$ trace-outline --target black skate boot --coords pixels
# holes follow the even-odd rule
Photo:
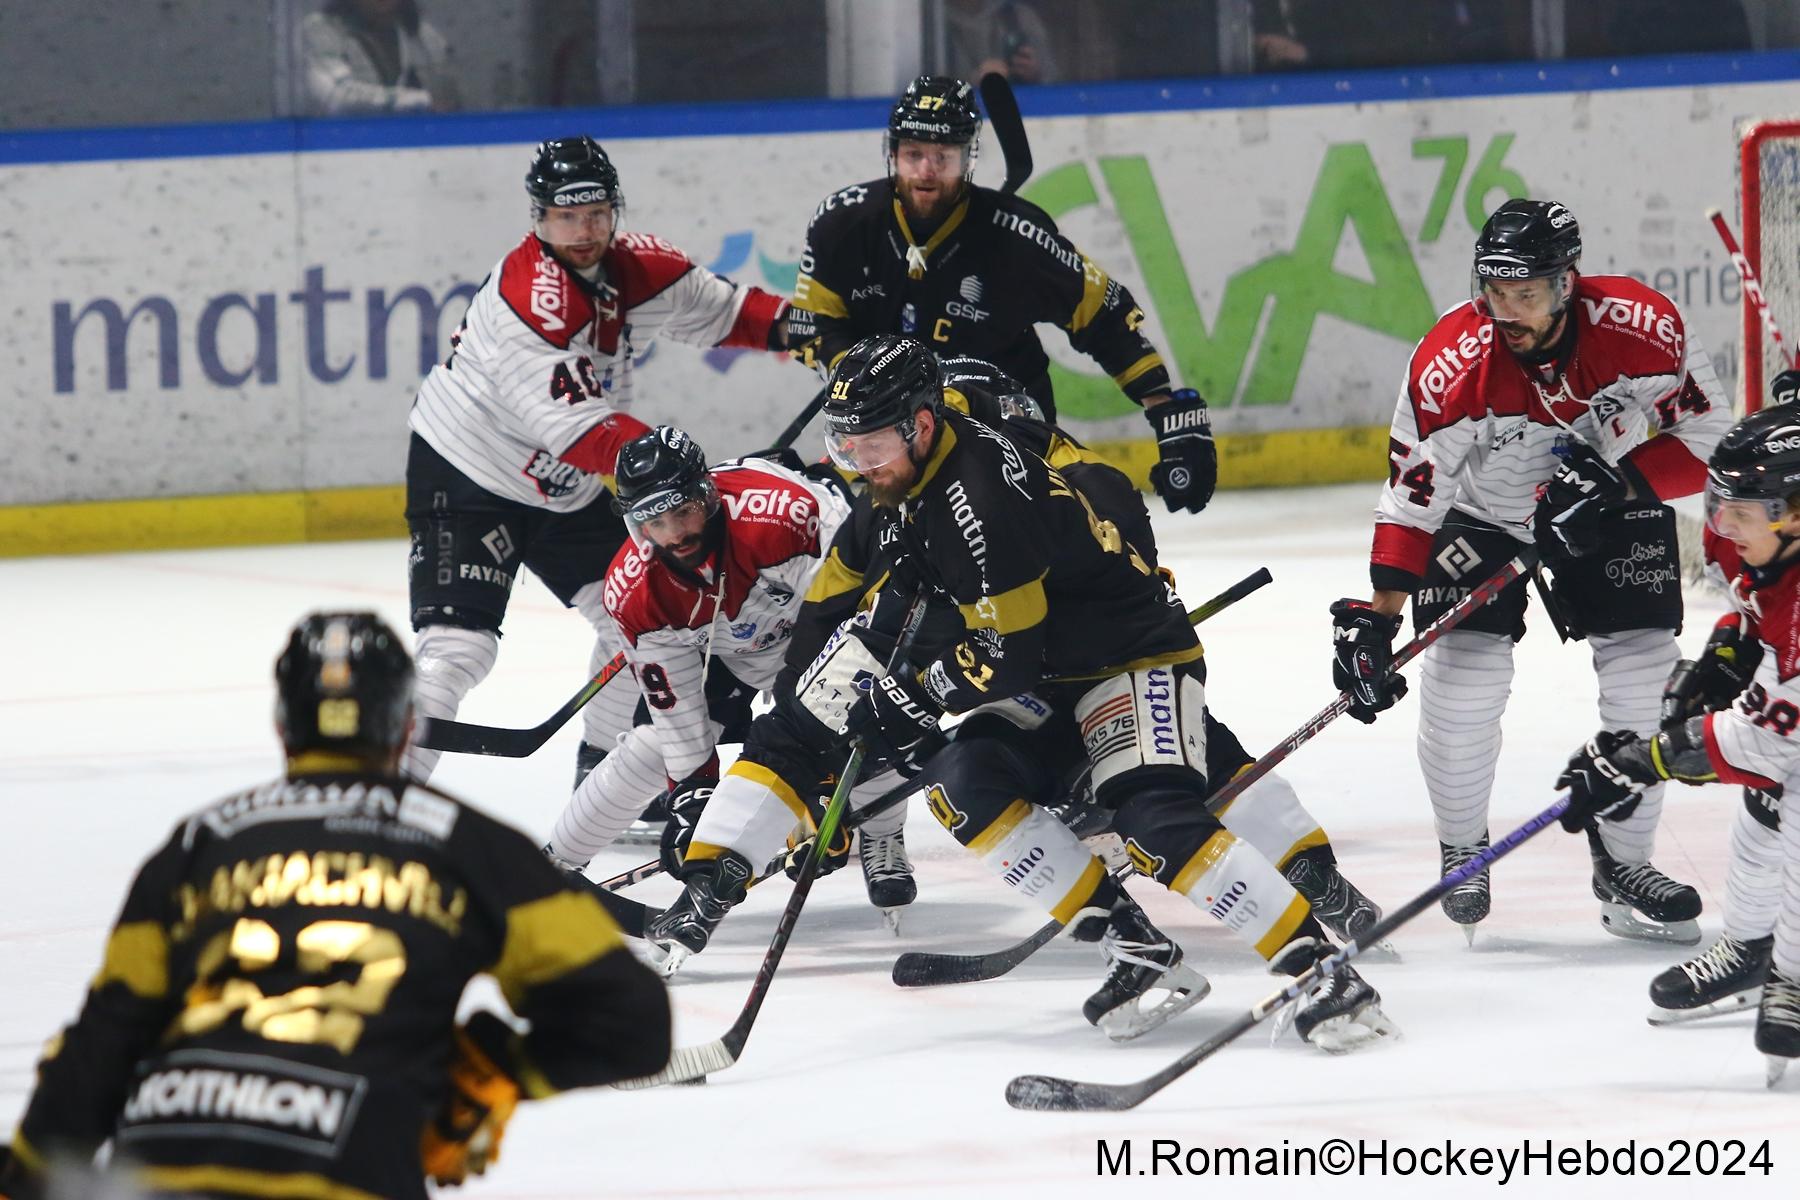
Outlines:
[[[1083,1016],[1115,1041],[1127,1041],[1156,1028],[1204,998],[1211,988],[1208,980],[1182,963],[1182,950],[1155,927],[1134,900],[1122,893],[1107,917],[1106,928],[1100,939],[1102,954],[1111,971],[1101,986],[1083,1005]],[[1147,1012],[1140,1010],[1139,1001],[1154,989],[1168,992],[1165,998]],[[1086,909],[1076,917],[1078,923],[1086,913]]]
[[[912,866],[905,847],[903,829],[886,836],[872,835],[865,829],[858,834],[858,851],[870,903],[881,910],[890,929],[898,936],[899,931],[900,909],[912,903],[918,895]]]
[[[1755,1047],[1767,1057],[1767,1085],[1772,1088],[1780,1081],[1790,1061],[1800,1056],[1800,978],[1790,977],[1778,970],[1771,969],[1762,992],[1754,1037]]]
[[[1649,991],[1654,1007],[1647,1019],[1651,1025],[1676,1024],[1754,1007],[1769,972],[1773,935],[1743,941],[1723,935],[1713,946],[1695,958],[1663,971],[1652,980]]]
[[[1381,1010],[1379,993],[1348,964],[1313,984],[1304,1003],[1293,1016],[1294,1026],[1301,1039],[1331,1054],[1348,1053],[1386,1037],[1398,1037],[1398,1029]],[[1270,973],[1298,976],[1337,949],[1313,937],[1300,936],[1283,947],[1270,962]]]
[[[609,751],[582,740],[578,745],[576,770],[572,790],[578,789],[591,771],[603,761]]]
[[[717,860],[693,869],[687,877],[685,891],[670,907],[646,923],[646,939],[664,953],[665,957],[654,965],[664,977],[673,975],[687,958],[704,950],[713,931],[731,908],[744,898],[754,873],[747,859],[733,851],[724,851]]]
[[[1601,923],[1608,932],[1623,938],[1689,945],[1699,944],[1701,936],[1697,920],[1703,908],[1697,889],[1674,881],[1649,864],[1622,864],[1609,855],[1596,828],[1590,826],[1587,833],[1593,864],[1593,892],[1602,903]]]
[[[1289,882],[1308,902],[1316,918],[1343,942],[1351,941],[1363,935],[1381,919],[1383,911],[1342,875],[1329,846],[1317,846],[1300,852],[1288,864],[1284,873]],[[1379,947],[1391,953],[1393,948],[1383,941]]]
[[[1475,925],[1486,918],[1490,911],[1490,888],[1489,869],[1485,867],[1444,894],[1439,901],[1445,916],[1463,928],[1468,941],[1472,946]],[[1468,863],[1489,848],[1489,836],[1485,832],[1473,846],[1456,847],[1440,842],[1441,876],[1447,876]]]

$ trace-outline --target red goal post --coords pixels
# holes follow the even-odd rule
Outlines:
[[[1800,116],[1749,120],[1738,125],[1739,175],[1744,255],[1758,277],[1772,317],[1791,346],[1800,328]],[[1743,305],[1743,349],[1740,372],[1744,412],[1757,411],[1767,394],[1767,381],[1786,366],[1777,343],[1767,335],[1761,312],[1747,293]]]

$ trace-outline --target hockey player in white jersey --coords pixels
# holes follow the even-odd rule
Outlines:
[[[1423,629],[1535,539],[1554,575],[1551,619],[1567,637],[1587,637],[1598,677],[1600,718],[1609,729],[1655,733],[1663,684],[1679,657],[1674,635],[1682,616],[1673,515],[1664,502],[1701,489],[1707,456],[1730,422],[1729,403],[1700,344],[1671,300],[1628,276],[1580,276],[1581,235],[1574,214],[1556,202],[1516,199],[1488,219],[1475,246],[1474,298],[1445,314],[1412,354],[1390,435],[1389,480],[1377,507],[1370,573],[1374,598],[1335,602],[1334,682],[1352,697],[1351,715],[1368,722],[1406,693],[1406,683],[1388,670],[1403,606],[1411,597],[1415,627]],[[1512,682],[1514,642],[1525,633],[1526,584],[1520,579],[1423,654],[1418,749],[1447,875],[1488,845],[1488,805],[1501,743],[1500,722]],[[1593,885],[1604,928],[1618,936],[1697,943],[1700,894],[1650,865],[1661,792],[1653,788],[1632,817],[1589,830]],[[1442,907],[1469,935],[1490,910],[1489,877],[1485,870],[1443,896]]]
[[[512,585],[520,565],[530,568],[564,605],[578,609],[596,629],[595,670],[619,649],[602,601],[601,576],[627,534],[605,495],[620,447],[649,428],[631,413],[635,365],[659,334],[697,346],[734,346],[778,352],[787,349],[786,302],[771,293],[736,284],[695,264],[679,249],[652,235],[620,232],[625,203],[616,169],[593,139],[573,136],[540,144],[525,178],[534,226],[484,280],[452,342],[452,352],[422,383],[411,411],[406,514],[411,534],[410,589],[418,668],[417,709],[422,716],[448,719],[493,666]],[[628,689],[608,689],[584,710],[583,771],[629,726],[636,698]],[[414,746],[404,766],[412,778],[428,778],[439,753]]]
[[[577,787],[545,849],[565,869],[578,870],[619,837],[651,800],[665,792],[676,823],[691,826],[719,778],[718,743],[744,740],[753,696],[769,690],[783,666],[802,603],[849,508],[847,491],[837,478],[808,478],[768,459],[749,457],[709,468],[701,447],[680,429],[662,426],[628,443],[619,453],[616,499],[633,539],[618,551],[605,577],[604,601],[619,630],[649,713]],[[913,901],[916,891],[902,841],[903,808],[895,806],[860,827],[861,859],[871,902],[889,913]],[[879,794],[889,780],[858,793]]]
[[[1649,738],[1630,731],[1599,730],[1571,758],[1556,786],[1569,788],[1570,802],[1562,824],[1571,830],[1598,816],[1603,824],[1628,819],[1653,789],[1670,779],[1692,784],[1720,781],[1760,789],[1782,788],[1779,804],[1780,892],[1773,916],[1769,971],[1760,999],[1754,1044],[1768,1057],[1771,1086],[1800,1051],[1800,741],[1795,735],[1800,729],[1800,414],[1789,404],[1760,410],[1732,427],[1709,460],[1706,508],[1708,528],[1732,542],[1744,567],[1732,582],[1732,599],[1743,626],[1760,647],[1748,684],[1723,707],[1669,724]]]

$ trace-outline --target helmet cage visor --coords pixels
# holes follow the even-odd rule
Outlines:
[[[533,204],[533,229],[539,239],[550,246],[566,246],[596,243],[607,244],[617,232],[622,214],[622,207],[610,199],[577,205],[549,207]]]
[[[1569,263],[1559,266],[1548,272],[1532,274],[1530,268],[1492,258],[1477,260],[1470,278],[1470,294],[1478,307],[1496,320],[1511,322],[1531,323],[1560,316],[1573,294],[1573,278]]]
[[[715,484],[709,475],[678,487],[663,488],[634,499],[625,507],[622,515],[630,535],[637,544],[668,550],[693,535],[703,533],[706,524],[720,509],[720,498]]]
[[[896,461],[908,453],[917,430],[916,418],[910,416],[898,424],[853,431],[830,427],[826,434],[826,446],[832,461],[844,470],[864,475]]]
[[[1706,485],[1704,511],[1706,528],[1720,537],[1731,538],[1734,532],[1758,525],[1774,528],[1795,509],[1789,498],[1800,493],[1800,466],[1783,471],[1779,479],[1774,478],[1760,465],[1733,470],[1709,469]]]

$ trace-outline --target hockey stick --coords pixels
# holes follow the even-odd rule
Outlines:
[[[1015,95],[1006,76],[990,71],[979,81],[979,92],[1006,164],[1006,174],[1000,191],[1005,194],[1015,193],[1030,176],[1034,164]]]
[[[857,737],[820,822],[812,846],[801,865],[800,872],[739,1016],[721,1038],[695,1047],[676,1048],[664,1070],[644,1078],[615,1082],[612,1087],[631,1090],[698,1079],[733,1065],[740,1057],[819,870],[824,847],[829,846],[843,818],[850,793],[868,756],[864,738]],[[905,658],[923,621],[928,596],[923,590],[911,599],[902,630],[887,665],[890,671]]]
[[[1336,971],[1437,902],[1446,893],[1483,870],[1556,821],[1571,802],[1565,790],[1550,806],[1455,870],[1434,882],[1430,887],[1351,942],[1317,963],[1248,1010],[1229,1026],[1146,1079],[1126,1084],[1090,1083],[1039,1075],[1024,1075],[1010,1080],[1005,1093],[1007,1103],[1014,1108],[1041,1111],[1120,1111],[1132,1109],[1281,1009],[1304,994],[1314,983]]]
[[[1706,214],[1720,237],[1740,277],[1745,295],[1757,310],[1769,339],[1776,347],[1782,360],[1791,367],[1796,366],[1796,355],[1787,346],[1755,272],[1718,207],[1710,207]]]
[[[511,729],[467,723],[449,719],[424,718],[416,741],[424,748],[448,752],[520,758],[527,757],[540,748],[611,680],[627,668],[626,657],[621,651],[610,660],[573,696],[544,722],[528,729]]]
[[[1001,976],[1009,972],[1051,941],[1066,927],[1054,918],[1022,941],[999,951],[973,955],[907,952],[897,958],[892,969],[892,981],[899,987],[923,987],[983,981]],[[1273,580],[1266,566],[1187,613],[1190,623],[1197,625]]]
[[[969,956],[908,953],[895,962],[894,981],[899,986],[917,987],[960,982],[976,982],[1005,974],[1053,939],[1062,926],[1053,920],[1020,944],[987,955]],[[1390,670],[1397,671],[1527,571],[1534,551],[1521,552],[1409,642],[1394,656]],[[1349,708],[1350,696],[1342,694],[1272,750],[1207,797],[1206,806],[1214,815]]]

